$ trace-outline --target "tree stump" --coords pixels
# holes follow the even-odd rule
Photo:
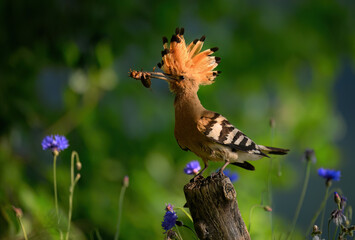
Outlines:
[[[198,237],[202,240],[250,240],[250,237],[244,222],[241,216],[236,198],[236,192],[233,185],[228,177],[220,174],[216,174],[205,178],[201,177],[192,182],[189,183],[184,186],[184,191],[187,202],[187,207],[189,207],[194,223],[194,227]]]

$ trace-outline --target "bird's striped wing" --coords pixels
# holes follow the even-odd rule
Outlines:
[[[267,155],[260,150],[259,146],[242,132],[231,124],[226,118],[221,115],[217,113],[211,112],[206,112],[200,119],[198,122],[198,130],[202,133],[208,138],[213,141],[222,145],[230,147],[232,151],[242,151],[253,154],[261,155],[267,157]]]

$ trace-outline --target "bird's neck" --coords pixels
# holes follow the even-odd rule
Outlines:
[[[202,105],[198,97],[197,92],[181,92],[177,94],[176,94],[174,103],[175,111],[175,119],[178,120],[178,118],[183,118],[187,119],[188,118],[194,120],[198,120],[205,109]]]

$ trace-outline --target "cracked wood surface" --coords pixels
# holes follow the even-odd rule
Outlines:
[[[202,240],[250,240],[250,237],[239,210],[234,187],[229,178],[223,175],[216,174],[205,178],[198,178],[193,182],[188,183],[184,187],[184,192],[191,215],[194,221],[194,227],[198,237]]]

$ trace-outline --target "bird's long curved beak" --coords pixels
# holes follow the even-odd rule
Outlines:
[[[178,81],[184,79],[182,78],[184,77],[171,75],[160,72],[147,72],[141,71],[131,70],[129,76],[137,80],[147,80],[152,78],[164,80],[168,82],[174,81]]]
[[[148,72],[149,76],[152,78],[154,78],[164,80],[168,82],[177,80],[174,77],[174,76],[159,72]]]

